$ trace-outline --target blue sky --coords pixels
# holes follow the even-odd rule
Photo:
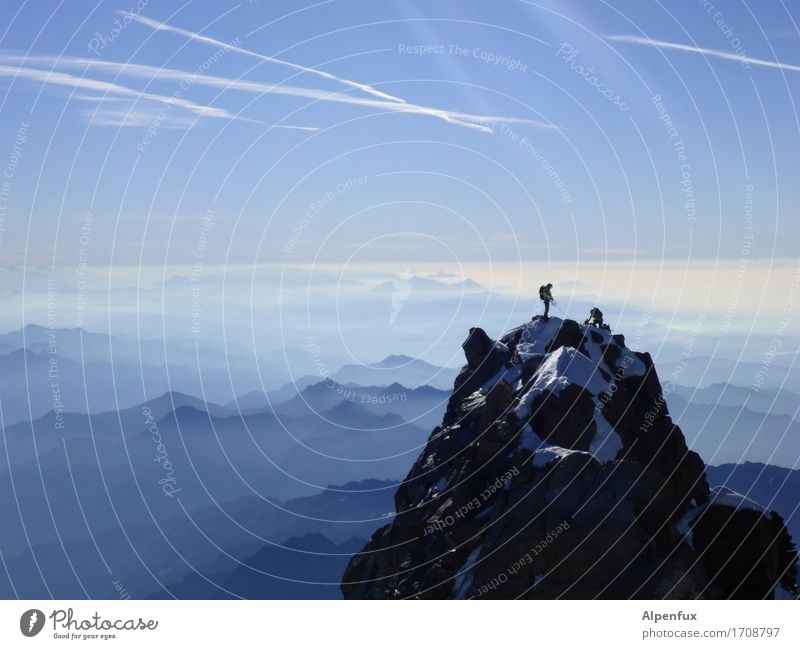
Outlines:
[[[664,5],[654,2],[319,2],[188,3],[182,8],[128,0],[77,9],[74,3],[17,3],[19,12],[6,10],[2,38],[2,142],[11,157],[20,125],[28,125],[8,200],[2,244],[4,263],[23,264],[30,223],[27,264],[71,264],[86,212],[94,215],[92,265],[191,263],[204,215],[214,214],[205,262],[342,263],[355,254],[359,261],[514,261],[518,259],[739,259],[743,242],[747,185],[753,185],[753,255],[764,260],[796,253],[798,121],[795,110],[800,52],[795,14],[782,3],[682,2]],[[190,38],[190,32],[254,53],[261,57]],[[304,223],[303,215],[332,191],[336,196]],[[299,223],[302,235],[289,255],[285,249]],[[713,51],[709,53],[670,49],[668,43]],[[749,58],[782,63],[783,68],[750,62]],[[667,114],[674,123],[673,138],[661,117]],[[456,119],[458,112],[488,119]],[[679,160],[674,142],[686,145]],[[136,21],[116,13],[133,10]],[[359,178],[356,188],[336,191]]]

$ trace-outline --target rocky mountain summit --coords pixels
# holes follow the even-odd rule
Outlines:
[[[378,530],[347,566],[341,585],[345,598],[540,598],[797,598],[795,548],[780,516],[727,489],[709,490],[701,458],[687,448],[682,431],[671,421],[651,355],[628,349],[623,336],[565,319],[537,317],[494,341],[480,328],[472,328],[463,346],[467,362],[457,377],[446,413],[395,496],[396,515],[392,523]]]

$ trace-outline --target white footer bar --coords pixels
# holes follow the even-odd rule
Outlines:
[[[214,646],[230,649],[249,647],[320,647],[326,649],[413,649],[440,646],[449,649],[483,647],[518,641],[526,646],[574,646],[611,647],[668,646],[673,643],[685,646],[800,647],[800,604],[796,601],[635,601],[498,601],[436,602],[403,601],[385,602],[258,601],[116,601],[0,601],[0,647],[79,646],[157,647]]]

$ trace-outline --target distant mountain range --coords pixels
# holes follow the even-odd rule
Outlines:
[[[717,405],[689,402],[675,392],[667,397],[670,414],[684,431],[690,448],[700,453],[705,460],[713,464],[734,463],[751,461],[792,467],[800,456],[800,423],[786,415],[768,414],[739,406]]]
[[[306,416],[337,408],[342,409],[350,404],[376,416],[391,414],[398,415],[411,424],[425,428],[432,428],[440,422],[450,394],[451,390],[441,390],[425,385],[411,389],[407,388],[399,383],[394,383],[385,387],[352,385],[345,385],[331,381],[323,381],[309,386],[286,401],[276,403],[275,399],[271,398],[272,410],[279,414],[294,417]]]
[[[674,394],[678,395],[688,402],[699,404],[740,407],[744,407],[749,410],[774,415],[786,415],[796,419],[800,419],[800,395],[787,389],[773,388],[767,388],[756,390],[727,383],[715,383],[703,388],[697,388],[680,385],[675,385]]]
[[[234,409],[250,411],[267,407],[269,403],[285,402],[322,378],[306,373],[317,369],[308,351],[290,350],[265,353],[258,356],[234,345],[230,350],[222,350],[201,342],[170,340],[165,341],[145,340],[140,343],[126,338],[87,332],[81,329],[49,329],[36,325],[0,335],[0,405],[5,425],[37,418],[54,409],[75,413],[97,413],[133,407],[154,395],[170,392],[189,394],[210,402],[225,403]],[[386,387],[398,383],[412,389],[427,385],[444,390],[451,390],[456,370],[435,366],[418,359],[399,355],[388,357],[377,363],[364,365],[347,364],[330,376],[337,383]],[[265,380],[269,395],[253,390]],[[293,372],[301,378],[285,383]]]
[[[34,325],[0,336],[0,402],[4,423],[0,448],[0,548],[8,573],[0,570],[0,597],[115,597],[110,577],[121,579],[133,597],[339,598],[338,584],[351,555],[365,545],[375,531],[393,519],[398,481],[407,475],[444,416],[458,371],[405,355],[391,355],[376,363],[343,365],[326,379],[305,372],[286,382],[284,351],[263,354],[257,364],[246,349],[234,346],[230,358],[218,348],[188,341],[142,341],[73,329],[57,329],[57,376],[52,377],[51,330]],[[800,453],[799,396],[783,385],[754,390],[723,381],[725,361],[707,376],[720,378],[698,389],[678,384],[667,397],[670,415],[682,428],[689,446],[711,464],[705,471],[711,486],[725,486],[784,516],[793,536],[800,539],[800,471],[792,469]],[[413,279],[418,308],[439,288]],[[289,350],[307,372],[316,370],[306,351]],[[139,356],[149,359],[169,358],[170,365],[140,365]],[[669,364],[658,364],[661,381],[669,377]],[[465,283],[464,290],[474,296],[485,289]],[[681,373],[681,382],[694,377],[693,370]],[[753,366],[732,373],[745,378]],[[774,367],[791,378],[794,370]],[[397,290],[393,282],[376,290]],[[266,390],[252,390],[265,378]]]
[[[15,512],[18,505],[30,520],[24,529],[15,515],[0,530],[0,540],[5,548],[25,547],[28,538],[58,542],[54,525],[63,539],[82,535],[85,515],[97,528],[117,519],[134,524],[174,512],[177,505],[191,509],[222,500],[230,500],[248,495],[282,499],[317,493],[327,485],[366,478],[398,479],[417,455],[431,431],[408,424],[395,414],[374,415],[356,404],[348,403],[315,416],[291,418],[267,412],[221,417],[185,404],[163,417],[149,419],[135,409],[121,413],[121,423],[108,414],[94,416],[72,415],[64,420],[64,430],[54,431],[52,417],[44,417],[30,424],[16,424],[5,431],[6,444],[0,466],[0,512]]]
[[[393,516],[395,483],[370,480],[334,486],[313,496],[283,502],[251,497],[215,503],[187,512],[175,507],[171,513],[138,523],[124,522],[122,528],[112,516],[102,525],[103,519],[86,510],[92,536],[84,526],[81,534],[62,543],[34,541],[32,547],[14,552],[3,546],[3,559],[8,572],[0,571],[0,598],[117,598],[112,581],[120,580],[133,598],[175,595],[189,598],[233,596],[213,587],[199,574],[215,576],[220,585],[231,579],[238,595],[281,597],[281,593],[312,598],[339,597],[338,588],[313,585],[321,581],[338,581],[356,542],[348,539],[365,538]],[[284,581],[264,577],[258,582],[249,575],[243,584],[235,574],[244,569],[240,562],[283,576]],[[301,580],[312,565],[318,576],[287,590],[286,579]],[[338,546],[336,555],[310,562],[308,551],[314,548],[325,553]]]
[[[741,361],[718,357],[712,358],[698,356],[690,358],[686,361],[667,361],[658,363],[658,375],[665,384],[667,380],[684,385],[693,385],[707,387],[717,384],[724,383],[746,386],[749,391],[752,385],[760,390],[772,388],[785,388],[800,385],[800,367],[785,365],[775,361],[765,364],[757,362]]]
[[[412,295],[416,298],[433,297],[438,299],[445,295],[453,296],[483,293],[488,293],[487,289],[477,282],[471,279],[446,282],[428,277],[424,277],[412,274],[407,277],[401,277],[392,281],[384,282],[377,285],[372,289],[373,293],[382,294],[390,298],[394,294],[404,290],[408,290],[408,298]]]
[[[202,574],[196,571],[189,574],[176,584],[171,584],[150,595],[150,599],[167,599],[173,597],[181,599],[232,599],[236,598],[257,599],[341,599],[339,583],[350,558],[364,544],[364,539],[354,537],[337,546],[322,534],[312,533],[286,540],[282,546],[266,545],[253,554],[236,561],[236,565],[214,566],[218,573]]]
[[[402,355],[391,355],[377,363],[365,365],[351,364],[344,366],[332,374],[331,378],[341,384],[369,385],[386,386],[397,383],[413,388],[426,385],[443,390],[451,390],[458,370],[433,365],[421,360]]]
[[[0,356],[0,399],[5,424],[34,419],[54,409],[61,409],[65,412],[100,412],[131,407],[146,400],[149,396],[175,391],[191,394],[207,394],[227,400],[232,397],[232,387],[226,375],[217,368],[204,370],[201,375],[196,369],[179,365],[170,366],[140,365],[117,359],[113,363],[103,360],[87,360],[82,363],[64,355],[26,349],[18,349]],[[254,379],[258,373],[252,371]]]

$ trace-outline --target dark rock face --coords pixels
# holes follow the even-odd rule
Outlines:
[[[782,575],[785,586],[779,594],[784,596],[798,593],[792,588],[797,576],[795,561],[797,557],[794,546],[781,516],[774,512],[766,513],[758,506],[740,495],[723,488],[715,488],[713,501],[707,506],[698,508],[698,512],[691,511],[687,517],[691,525],[692,543],[709,575],[712,583],[722,589],[728,597],[735,599],[767,598],[773,595],[776,575]]]
[[[350,562],[340,585],[346,598],[705,598],[796,596],[796,553],[781,519],[736,496],[709,491],[701,458],[687,449],[681,430],[671,422],[651,356],[628,350],[622,336],[551,317],[549,321],[535,319],[493,342],[481,329],[472,329],[464,346],[467,364],[459,375],[444,418],[395,495],[396,515],[392,524],[382,527]]]

